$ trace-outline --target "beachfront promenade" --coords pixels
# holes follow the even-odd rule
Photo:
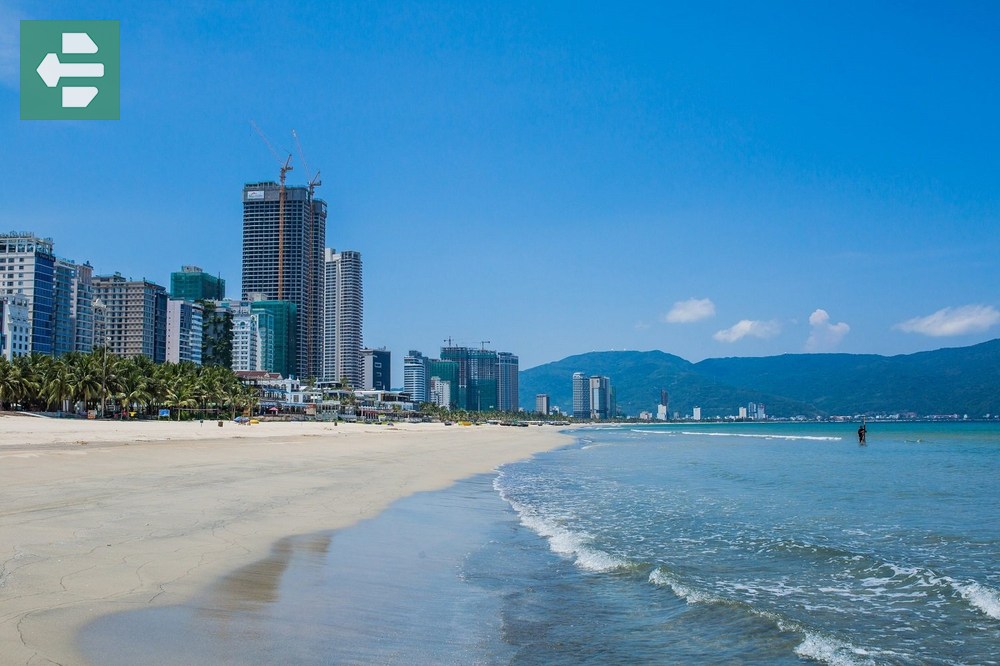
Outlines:
[[[75,645],[76,632],[90,620],[108,613],[187,600],[226,573],[269,556],[272,546],[283,537],[345,527],[378,513],[395,500],[416,492],[442,488],[457,480],[570,442],[554,428],[448,427],[438,424],[399,424],[394,427],[320,423],[265,423],[249,426],[212,422],[103,422],[42,419],[23,416],[0,416],[0,664],[84,663]]]

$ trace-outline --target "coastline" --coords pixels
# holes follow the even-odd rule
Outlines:
[[[554,428],[449,427],[438,424],[398,424],[394,427],[321,423],[266,423],[218,428],[215,422],[90,422],[2,416],[0,420],[0,480],[6,500],[0,514],[0,543],[5,544],[0,566],[0,654],[4,664],[84,663],[75,641],[78,630],[94,618],[118,611],[175,603],[191,597],[221,576],[265,558],[282,538],[347,527],[381,512],[394,501],[417,492],[440,489],[471,475],[493,471],[497,466],[569,444],[572,439]]]

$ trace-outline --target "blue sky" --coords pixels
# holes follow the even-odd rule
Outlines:
[[[241,185],[278,176],[275,162],[248,122],[254,119],[275,144],[294,152],[291,130],[296,129],[311,170],[322,169],[321,195],[329,202],[328,245],[362,252],[365,268],[365,344],[392,349],[397,384],[403,355],[412,347],[435,356],[444,338],[518,353],[522,369],[590,350],[661,349],[691,360],[810,351],[894,354],[970,344],[997,337],[1000,326],[1000,41],[1000,7],[994,3],[673,3],[505,2],[35,3],[12,0],[0,4],[0,229],[30,230],[54,238],[58,255],[168,285],[170,272],[190,263],[227,278],[230,296],[240,296]],[[121,121],[19,121],[17,45],[20,19],[120,19],[122,56]],[[301,185],[308,175],[297,159],[290,181]]]

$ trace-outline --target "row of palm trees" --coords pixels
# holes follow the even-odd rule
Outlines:
[[[99,413],[115,412],[127,416],[156,415],[161,408],[169,409],[179,419],[183,412],[194,418],[230,413],[233,417],[244,410],[252,410],[258,400],[256,391],[240,382],[231,370],[221,367],[202,367],[189,362],[157,364],[145,357],[121,358],[99,348],[90,353],[71,353],[56,358],[38,354],[16,358],[11,362],[0,356],[0,409],[19,407],[26,410],[76,412],[96,409]]]

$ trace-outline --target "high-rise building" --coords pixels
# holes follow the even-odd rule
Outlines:
[[[167,303],[166,356],[166,360],[173,363],[190,362],[200,366],[202,362],[203,310],[202,305],[190,301],[170,298]]]
[[[182,270],[178,272],[172,272],[170,279],[170,298],[180,300],[194,301],[213,300],[225,300],[225,289],[226,281],[220,277],[203,272],[201,268],[196,266],[182,266]]]
[[[218,301],[202,301],[203,315],[202,364],[206,366],[233,367],[233,323],[232,314],[224,308],[220,308]]]
[[[428,372],[430,359],[424,357],[420,351],[412,350],[404,357],[404,392],[408,394],[413,402],[418,404],[429,401],[429,384],[430,376]]]
[[[71,262],[56,258],[53,268],[52,313],[51,319],[52,337],[52,355],[59,356],[75,351],[75,334],[72,314],[75,303],[75,265]]]
[[[228,367],[235,371],[259,371],[265,369],[261,361],[262,357],[268,354],[261,349],[265,341],[262,335],[259,315],[253,312],[250,301],[225,300],[212,302],[215,310],[215,317],[225,316],[230,323],[230,361]],[[271,344],[270,356],[273,363],[273,338]]]
[[[458,346],[448,346],[441,349],[441,360],[455,363],[455,376],[451,386],[451,401],[453,406],[471,411],[487,411],[500,410],[513,411],[518,409],[518,357],[509,352],[498,352],[482,348],[478,349]],[[431,377],[437,376],[441,379],[448,379],[435,374],[437,370],[432,368]]]
[[[612,400],[611,383],[608,377],[595,375],[589,378],[590,405],[591,418],[598,420],[604,420],[614,416],[612,405]]]
[[[537,394],[535,401],[535,412],[545,415],[548,415],[550,411],[550,396],[547,394]]]
[[[466,409],[473,411],[494,411],[498,409],[499,390],[499,369],[498,356],[495,351],[480,349],[467,349],[469,375],[466,379],[467,389],[467,402]]]
[[[428,387],[428,401],[433,402],[439,406],[450,408],[459,408],[458,397],[459,376],[461,368],[456,360],[432,359],[427,363]],[[439,385],[447,382],[447,402],[443,405],[439,400],[443,394],[439,393],[436,398],[433,394],[435,382]]]
[[[100,298],[102,313],[94,319],[100,320],[95,328],[99,337],[95,341],[96,346],[107,346],[111,353],[124,357],[146,356],[158,364],[166,360],[166,337],[167,293],[164,287],[145,280],[128,280],[117,273],[109,276],[93,276],[93,283],[95,300]],[[98,306],[94,306],[97,315]]]
[[[30,355],[30,340],[31,330],[27,297],[20,294],[0,294],[0,356],[10,361],[17,357]]]
[[[95,347],[94,313],[93,267],[88,263],[72,265],[75,273],[73,284],[72,306],[71,313],[75,341],[74,346],[75,352],[90,353]]]
[[[294,374],[295,362],[302,357],[297,352],[297,345],[301,337],[297,332],[297,322],[302,320],[297,315],[296,304],[286,301],[262,300],[252,300],[251,305],[251,312],[257,315],[258,328],[260,331],[261,341],[258,364],[261,370],[281,374],[285,379]]]
[[[438,407],[449,409],[453,408],[452,393],[452,382],[447,380],[443,380],[436,376],[430,378],[429,401]]]
[[[213,302],[218,313],[225,313],[231,323],[231,362],[229,367],[235,371],[262,371],[280,374],[286,378],[290,376],[296,360],[295,306],[291,302],[262,300],[226,300]]]
[[[72,352],[90,352],[94,348],[92,267],[88,264],[78,264],[66,259],[56,258],[53,268],[52,313],[53,355],[58,356]]]
[[[364,377],[361,352],[362,348],[363,302],[362,264],[360,252],[352,251],[340,252],[327,248],[324,255],[325,267],[323,345],[323,378],[329,381],[339,381],[345,378],[355,389],[364,385]]]
[[[498,371],[497,376],[498,381],[497,390],[497,408],[501,411],[518,411],[519,407],[518,382],[519,372],[519,360],[517,356],[509,352],[497,352]]]
[[[284,204],[280,200],[281,187],[275,182],[247,183],[243,189],[243,229],[242,294],[244,299],[252,299],[251,294],[261,294],[264,301],[285,301],[294,304],[296,339],[295,343],[296,359],[290,373],[300,377],[320,377],[323,373],[323,324],[324,249],[326,245],[326,224],[327,208],[325,202],[315,198],[308,187],[286,187]]]
[[[589,379],[583,372],[575,372],[572,378],[573,408],[573,418],[587,419],[591,418],[590,387]]]
[[[244,309],[231,311],[233,324],[233,348],[231,369],[236,372],[259,371],[263,370],[261,362],[261,348],[263,344],[258,316],[250,311],[249,305]]]
[[[40,238],[29,232],[11,232],[0,235],[0,294],[19,294],[25,296],[28,310],[29,323],[31,328],[29,353],[51,355],[55,353],[54,338],[53,300],[55,284],[55,257],[53,253],[53,243],[51,238]]]
[[[391,352],[384,348],[376,349],[362,349],[363,369],[363,388],[367,390],[382,390],[387,391],[391,390]]]

